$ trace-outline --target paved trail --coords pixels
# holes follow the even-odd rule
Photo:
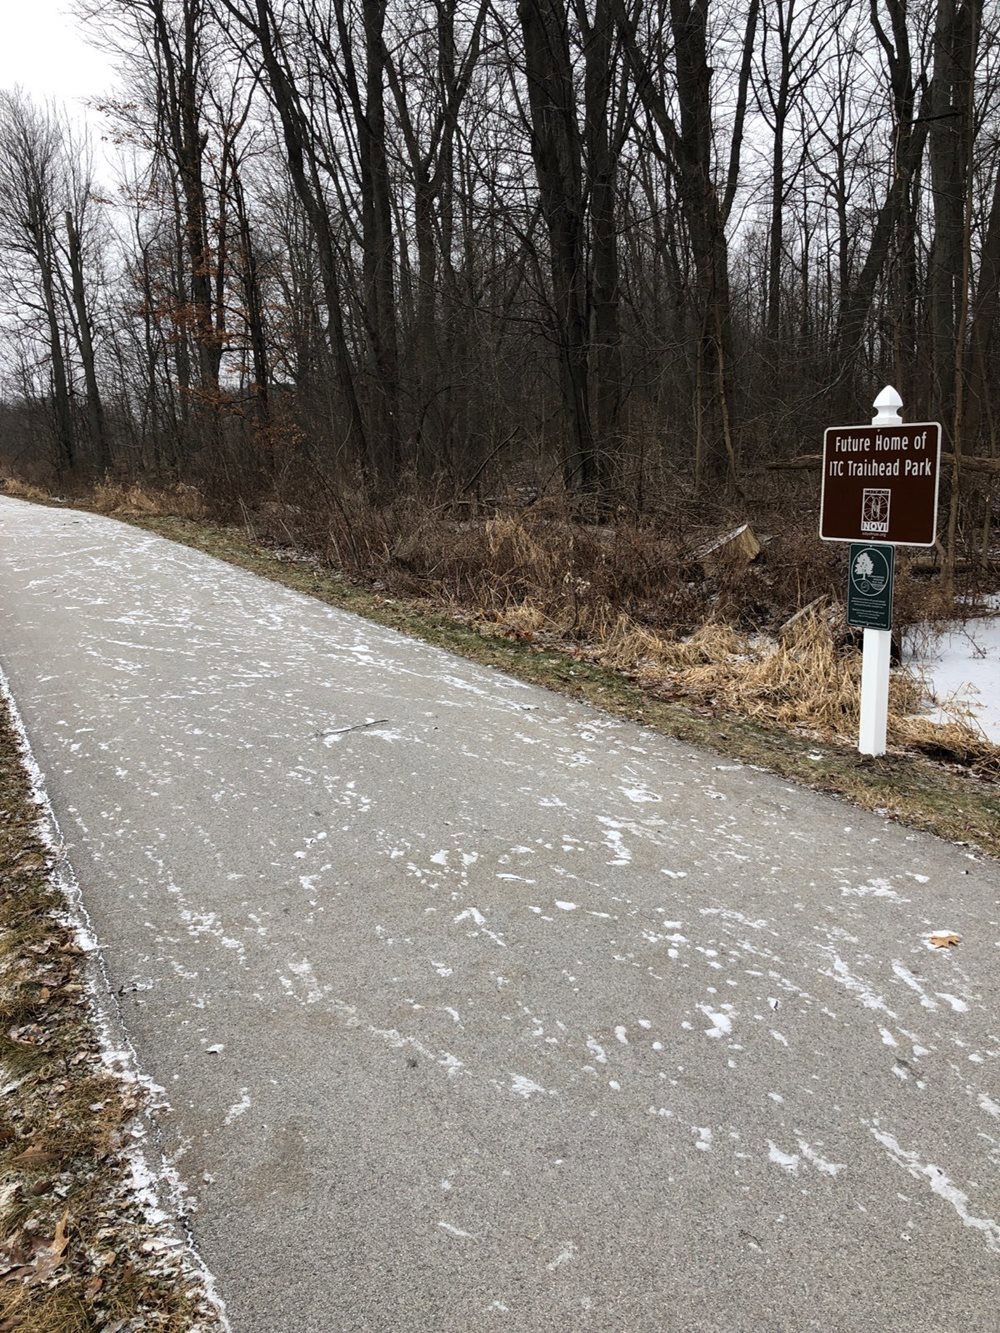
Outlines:
[[[1000,872],[953,847],[498,675],[111,520],[0,499],[0,661],[23,715],[142,1067],[169,1091],[162,1141],[198,1201],[194,1233],[240,1333],[743,1330],[997,1330],[1000,1256]],[[922,937],[941,926],[964,936],[959,950],[930,951]]]

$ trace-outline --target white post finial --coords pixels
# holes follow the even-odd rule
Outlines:
[[[898,425],[903,423],[899,411],[903,404],[902,399],[893,386],[887,385],[875,399],[873,405],[877,411],[872,420],[872,424],[885,425],[893,424]]]

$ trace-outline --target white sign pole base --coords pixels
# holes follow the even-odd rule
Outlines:
[[[891,645],[891,631],[864,628],[859,741],[858,746],[861,755],[880,756],[886,753],[886,744]]]
[[[891,647],[891,631],[864,628],[859,739],[858,747],[861,754],[878,757],[886,753],[886,744]],[[903,406],[901,398],[892,386],[887,386],[874,402],[876,413],[872,420],[872,425],[893,425],[902,424],[899,408]]]

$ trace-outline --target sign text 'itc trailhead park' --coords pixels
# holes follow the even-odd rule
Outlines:
[[[923,422],[900,425],[845,426],[827,428],[824,438],[820,533],[821,539],[850,542],[874,541],[899,545],[930,546],[935,542],[940,464],[940,424]]]

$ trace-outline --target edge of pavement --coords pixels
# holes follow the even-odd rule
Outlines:
[[[38,764],[6,674],[0,666],[0,730],[8,740],[0,762],[19,769],[16,795],[34,818],[18,832],[19,810],[3,809],[17,851],[10,857],[29,867],[34,889],[24,930],[9,929],[20,966],[0,971],[0,986],[22,1019],[31,1019],[32,1064],[21,1074],[0,1064],[11,1121],[0,1140],[9,1179],[0,1196],[0,1214],[23,1209],[25,1194],[32,1202],[28,1215],[42,1226],[54,1207],[64,1213],[53,1242],[29,1255],[19,1254],[17,1225],[0,1253],[0,1279],[8,1293],[0,1302],[0,1328],[42,1328],[59,1313],[49,1301],[99,1309],[104,1296],[113,1297],[107,1280],[130,1287],[116,1268],[121,1260],[139,1276],[139,1288],[123,1298],[137,1302],[130,1318],[106,1326],[133,1328],[132,1319],[155,1314],[171,1321],[162,1327],[200,1333],[230,1333],[225,1305],[195,1244],[183,1182],[161,1147],[158,1117],[169,1109],[164,1090],[142,1073],[120,1005],[110,985],[103,957]],[[48,1141],[45,1109],[54,1109],[59,1128],[80,1141],[77,1150]],[[51,979],[48,960],[55,953],[72,981],[53,991],[40,983]],[[46,1067],[47,1063],[59,1062],[54,1081]],[[23,887],[12,874],[11,896]],[[62,1058],[67,1041],[75,1050],[69,1059]],[[22,1099],[10,1094],[27,1084]]]

